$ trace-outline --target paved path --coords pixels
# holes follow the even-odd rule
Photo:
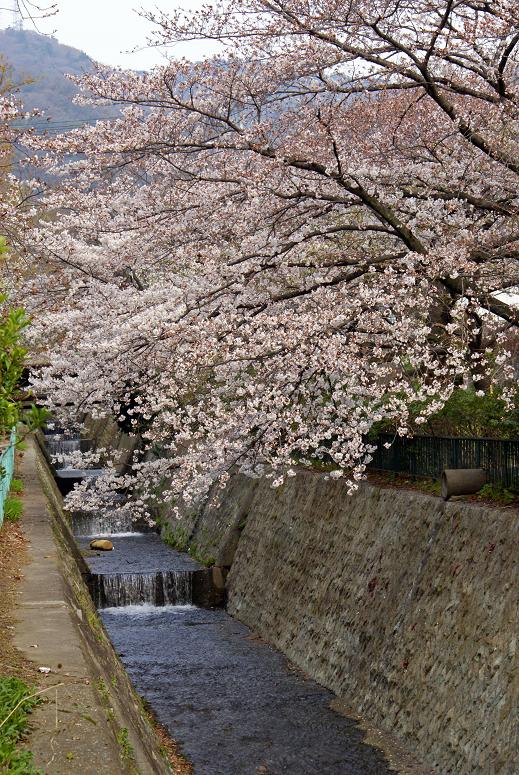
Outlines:
[[[66,600],[63,580],[59,569],[57,549],[53,539],[50,516],[38,476],[34,446],[31,441],[19,468],[19,473],[24,482],[24,507],[23,528],[30,543],[29,550],[30,562],[24,569],[24,578],[21,584],[14,643],[26,657],[40,666],[49,667],[52,672],[42,677],[41,688],[52,687],[45,695],[49,700],[37,708],[32,717],[34,727],[27,744],[34,753],[35,763],[47,775],[70,775],[75,772],[84,775],[121,775],[128,771],[121,764],[118,748],[106,721],[106,715],[97,698],[92,684],[96,679],[91,665],[83,650],[84,646],[76,621],[76,614]]]

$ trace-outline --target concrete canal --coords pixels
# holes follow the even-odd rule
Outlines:
[[[108,634],[138,692],[147,701],[156,716],[180,746],[183,755],[192,763],[195,775],[382,775],[393,773],[381,751],[367,744],[357,723],[331,709],[334,695],[291,666],[281,654],[220,608],[201,607],[195,603],[210,600],[207,590],[208,571],[190,558],[166,546],[157,534],[137,532],[124,517],[94,520],[76,515],[71,523],[77,543],[91,571],[90,589]],[[113,542],[114,551],[96,552],[88,549],[92,538],[107,537]]]
[[[159,719],[181,745],[183,753],[192,762],[196,775],[282,775],[381,775],[390,771],[381,753],[363,743],[363,735],[353,722],[333,712],[329,707],[333,695],[287,666],[285,659],[272,648],[255,640],[248,629],[221,610],[206,610],[190,606],[169,606],[163,607],[137,606],[103,609],[102,619],[137,689],[150,704]]]

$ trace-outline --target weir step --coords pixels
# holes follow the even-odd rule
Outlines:
[[[99,608],[104,608],[146,605],[156,606],[196,604],[202,607],[222,606],[224,597],[224,586],[212,570],[201,566],[187,555],[181,554],[165,544],[153,529],[141,523],[134,524],[130,511],[125,509],[124,496],[115,494],[111,514],[109,505],[100,513],[95,515],[76,513],[71,515],[69,524],[89,569],[88,583],[94,603]],[[65,432],[46,435],[42,446],[48,461],[52,464],[57,485],[63,496],[70,492],[76,481],[103,475],[104,469],[75,469],[67,465],[66,456],[90,448],[93,441],[80,438],[79,434]],[[90,549],[90,538],[114,537],[113,551],[99,552]],[[61,455],[65,461],[51,462]]]
[[[101,537],[114,535],[137,536],[142,535],[146,533],[155,532],[153,528],[139,523],[134,523],[132,516],[129,511],[120,510],[114,514],[100,515],[94,515],[79,513],[73,513],[70,519],[70,526],[73,534],[77,537]]]
[[[100,608],[147,604],[155,606],[192,604],[193,600],[193,572],[160,571],[155,573],[143,573],[91,574],[90,589],[96,607]]]
[[[220,607],[223,603],[223,591],[214,584],[212,570],[207,568],[191,571],[158,571],[135,573],[91,573],[88,579],[90,593],[97,608],[135,606],[148,604],[156,607],[191,604],[204,608]]]

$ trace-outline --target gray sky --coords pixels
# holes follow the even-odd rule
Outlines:
[[[145,46],[152,27],[136,14],[134,9],[143,7],[151,10],[157,7],[165,11],[180,7],[194,8],[202,4],[201,0],[57,0],[60,12],[54,17],[37,21],[39,32],[53,34],[60,42],[83,50],[91,57],[103,63],[141,70],[148,69],[163,61],[167,51],[158,49],[147,49],[134,53],[125,53],[139,46]],[[193,43],[169,49],[170,55],[184,56],[190,59],[200,59],[206,53],[212,53],[206,44]],[[10,26],[11,14],[3,10],[0,14],[0,27]],[[23,26],[28,29],[33,28],[30,22],[26,21]],[[0,7],[7,7],[10,3],[2,0]]]

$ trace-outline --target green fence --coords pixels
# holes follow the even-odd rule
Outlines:
[[[487,472],[487,481],[507,487],[519,487],[519,441],[481,438],[459,437],[439,437],[417,436],[412,438],[398,437],[388,434],[381,434],[377,441],[378,447],[368,467],[372,469],[392,471],[414,475],[438,478],[444,469],[469,468],[482,468]],[[387,449],[383,444],[392,444]]]
[[[16,428],[12,429],[8,445],[3,451],[0,457],[0,527],[2,526],[4,517],[4,504],[9,492],[14,470],[14,458],[16,439]]]

